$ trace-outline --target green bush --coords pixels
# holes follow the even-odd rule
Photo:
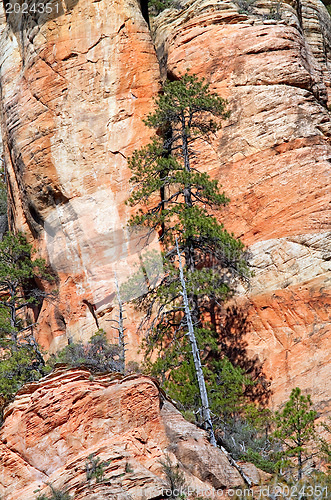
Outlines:
[[[148,5],[150,15],[154,15],[155,16],[167,8],[173,6],[173,0],[149,0]]]
[[[236,367],[225,357],[220,360],[217,350],[209,353],[208,365],[205,361],[204,371],[210,406],[213,416],[213,423],[216,429],[222,427],[226,421],[244,408],[246,401],[244,392],[246,387],[253,383],[251,379],[247,377],[240,367]],[[201,404],[199,397],[199,390],[195,375],[195,367],[192,359],[189,359],[189,352],[190,346],[185,346],[187,349],[187,360],[184,360],[178,368],[172,372],[168,379],[165,379],[163,385],[170,397],[177,401],[181,410],[185,413],[185,418],[197,424],[201,424],[201,416],[199,411]],[[152,365],[146,365],[147,371],[153,376],[158,377],[161,364],[168,362],[168,356],[170,352],[168,351]],[[212,338],[206,333],[205,337],[200,341],[207,344],[210,337],[209,347],[212,345]],[[200,340],[199,331],[196,336]],[[185,352],[183,348],[181,353]]]
[[[275,464],[275,457],[280,448],[279,443],[271,438],[268,434],[265,429],[259,428],[251,423],[243,416],[236,416],[227,422],[223,429],[223,435],[219,440],[235,460],[243,460],[254,463],[259,468],[269,473],[273,473],[276,471]]]
[[[243,457],[244,460],[252,463],[257,467],[262,470],[268,473],[273,474],[276,472],[276,467],[274,461],[260,453],[249,448]]]
[[[242,14],[246,14],[246,15],[254,13],[254,8],[256,1],[257,0],[235,0],[235,2],[237,5],[239,9],[239,13]]]
[[[72,367],[86,366],[90,370],[96,372],[103,372],[108,371],[117,372],[121,372],[122,368],[122,364],[120,347],[116,344],[111,344],[109,343],[103,330],[99,330],[95,335],[94,334],[86,345],[81,342],[71,343],[50,359],[49,365],[53,367],[55,363],[65,363]]]
[[[110,461],[101,461],[99,457],[95,458],[95,454],[93,453],[88,456],[85,464],[86,478],[90,483],[94,478],[96,483],[103,482],[105,479],[104,475],[105,473],[105,469],[110,463]]]
[[[49,369],[45,367],[45,362],[38,346],[32,334],[31,326],[26,319],[26,312],[30,306],[39,306],[49,295],[37,288],[35,279],[51,281],[51,277],[46,273],[45,262],[41,259],[32,259],[33,251],[25,236],[21,233],[14,234],[8,231],[0,242],[0,421],[4,406],[13,399],[14,395],[25,383],[37,380],[48,373]]]
[[[4,347],[0,340],[0,344],[3,348],[0,363],[0,395],[6,400],[10,400],[13,395],[26,383],[36,381],[51,371],[47,367],[41,366],[40,361],[36,355],[35,348],[27,343],[25,345],[21,343],[20,348],[16,350],[11,344],[6,344]]]
[[[48,496],[44,494],[40,495],[35,499],[37,500],[71,500],[71,496],[68,493],[68,492],[55,489],[51,484],[47,484],[51,490],[51,496]]]
[[[163,471],[166,477],[167,488],[170,494],[166,498],[173,499],[183,499],[185,498],[181,495],[181,491],[186,487],[185,477],[179,467],[179,464],[173,465],[170,458],[168,454],[165,454],[165,458],[159,461],[162,466]]]

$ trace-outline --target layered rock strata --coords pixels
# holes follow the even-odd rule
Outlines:
[[[44,347],[53,349],[67,343],[67,338],[87,340],[100,326],[111,331],[105,320],[114,306],[114,265],[119,279],[129,266],[127,259],[129,255],[138,251],[125,229],[128,217],[125,202],[129,194],[127,157],[148,140],[150,132],[142,123],[142,119],[152,108],[152,98],[159,89],[159,67],[147,24],[142,15],[139,1],[114,0],[94,2],[90,0],[79,0],[65,5],[54,3],[51,14],[45,12],[25,14],[17,13],[6,14],[1,4],[0,68],[2,123],[5,159],[10,188],[10,225],[26,232],[41,256],[48,261],[57,279],[58,297],[56,303],[45,302],[39,316],[39,339]]]
[[[307,390],[326,412],[329,407],[327,356],[329,352],[330,256],[330,114],[327,107],[330,88],[330,19],[324,6],[317,0],[290,2],[240,2],[240,6],[227,0],[186,0],[161,14],[153,23],[156,50],[165,73],[175,79],[187,69],[208,78],[213,88],[228,99],[231,116],[214,140],[199,144],[201,167],[221,182],[232,200],[221,221],[250,247],[255,278],[238,303],[245,310],[249,305],[249,315],[241,341],[249,358],[257,354],[268,377],[273,377],[274,405],[279,404],[295,384]],[[59,295],[56,303],[44,302],[39,315],[39,339],[46,348],[55,349],[71,339],[87,339],[102,326],[113,340],[116,336],[107,320],[113,318],[116,310],[114,269],[120,278],[132,269],[132,259],[141,254],[139,244],[123,229],[130,213],[124,203],[129,194],[127,158],[135,148],[147,142],[150,133],[140,121],[153,107],[152,98],[159,90],[159,67],[151,37],[137,1],[118,0],[113,2],[82,0],[54,9],[51,14],[1,14],[0,66],[2,127],[6,165],[10,188],[10,225],[26,231],[39,253],[47,259],[56,276]],[[135,357],[139,339],[133,333],[136,316],[127,309],[129,356]]]
[[[209,491],[212,496],[218,489],[224,498],[226,488],[242,485],[243,481],[237,470],[232,467],[223,453],[209,444],[206,433],[186,421],[170,402],[165,399],[152,379],[142,376],[130,376],[122,379],[115,376],[103,375],[92,377],[88,371],[60,369],[38,383],[27,385],[7,409],[4,424],[0,432],[0,496],[6,500],[35,500],[37,490],[48,495],[50,483],[56,490],[66,490],[76,500],[84,499],[99,500],[111,498],[121,500],[158,499],[167,497],[165,491],[169,486],[162,462],[168,461],[185,476],[186,488],[191,487],[191,491]],[[87,467],[93,454],[93,460],[104,464],[104,480],[97,484],[94,478],[87,480]],[[256,468],[247,464],[245,470],[256,485],[261,478]]]
[[[246,357],[262,363],[265,374],[272,379],[273,403],[276,407],[287,397],[292,387],[299,386],[310,393],[322,412],[330,412],[330,304],[330,175],[331,151],[330,136],[331,130],[330,113],[327,107],[330,88],[331,34],[331,20],[322,2],[306,0],[295,3],[257,2],[253,3],[205,0],[191,0],[180,3],[180,8],[166,10],[155,19],[153,26],[156,49],[170,78],[177,78],[187,70],[207,79],[215,90],[228,99],[231,116],[224,124],[222,131],[211,141],[200,145],[200,164],[222,184],[231,201],[221,221],[250,247],[253,276],[250,287],[237,302],[237,311],[242,308],[243,325],[226,341],[239,344]]]

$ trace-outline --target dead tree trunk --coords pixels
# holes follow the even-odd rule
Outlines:
[[[119,285],[116,272],[115,270],[115,284],[117,297],[118,307],[118,315],[115,315],[116,319],[110,319],[105,321],[111,322],[117,326],[112,325],[111,327],[117,331],[118,333],[119,358],[120,370],[123,374],[125,370],[125,341],[124,334],[125,330],[124,323],[124,312],[123,303],[121,298]]]
[[[119,344],[120,350],[120,358],[122,366],[123,371],[124,373],[125,367],[125,349],[124,330],[125,332],[124,323],[124,313],[122,300],[121,298],[119,285],[116,272],[115,270],[115,282],[117,295],[117,299],[119,308],[118,323]]]
[[[193,326],[191,313],[189,305],[181,259],[177,238],[176,239],[176,247],[179,260],[179,265],[180,277],[182,288],[182,295],[184,304],[185,312],[188,328],[188,334],[191,345],[193,357],[202,405],[202,413],[205,425],[209,433],[210,439],[210,443],[217,448],[217,443],[215,437],[212,423],[207,391],[199,352]],[[249,487],[252,486],[252,482],[243,470],[225,449],[222,445],[220,449],[227,457],[231,465],[235,467]]]
[[[213,446],[217,446],[212,424],[208,399],[204,376],[202,368],[200,356],[194,331],[190,308],[189,305],[186,287],[178,244],[177,239],[176,240],[176,245],[179,263],[180,278],[183,292],[181,294],[183,297],[185,312],[188,328],[188,335],[191,346],[192,352],[199,389],[202,406],[202,414],[204,422],[210,436],[210,441]]]

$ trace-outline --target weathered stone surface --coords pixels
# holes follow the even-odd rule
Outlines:
[[[252,356],[257,354],[259,358],[264,364],[265,373],[271,378],[273,393],[272,400],[274,408],[280,405],[289,395],[293,387],[300,387],[313,396],[313,400],[323,415],[330,414],[331,410],[330,397],[330,355],[331,343],[330,338],[331,274],[327,273],[305,282],[278,290],[249,296],[249,319],[251,326],[246,337],[248,353]]]
[[[0,75],[1,87],[2,127],[6,165],[9,177],[11,206],[10,215],[11,225],[26,231],[41,255],[49,260],[58,278],[59,295],[57,304],[44,303],[39,318],[40,331],[39,339],[46,348],[66,344],[66,337],[88,339],[98,328],[91,310],[96,310],[96,317],[100,312],[100,326],[110,331],[109,323],[105,322],[108,312],[113,309],[114,289],[114,264],[119,276],[130,267],[126,259],[130,250],[124,229],[128,216],[128,209],[124,203],[129,194],[127,156],[149,139],[150,132],[142,123],[142,117],[151,110],[152,98],[159,89],[159,67],[147,25],[142,16],[138,1],[119,0],[94,2],[89,0],[71,3],[57,15],[36,14],[36,16],[9,14],[7,22],[1,5]]]
[[[109,375],[90,377],[89,371],[61,369],[35,384],[28,385],[7,409],[5,422],[0,432],[0,493],[5,500],[35,500],[34,491],[39,488],[44,492],[48,492],[46,483],[50,483],[57,489],[67,488],[74,499],[147,499],[160,498],[163,489],[167,484],[160,461],[168,454],[174,464],[178,463],[186,478],[187,484],[194,488],[209,488],[212,493],[218,488],[242,485],[242,479],[223,454],[208,443],[206,433],[186,421],[170,402],[165,400],[152,380],[143,376],[130,376],[119,380]],[[105,468],[106,483],[88,485],[86,478],[86,460],[92,453],[102,461],[110,461]],[[251,473],[256,483],[260,479],[257,469],[253,468]]]
[[[250,246],[252,267],[254,274],[248,296],[241,304],[242,309],[248,309],[247,328],[245,340],[248,357],[258,356],[259,361],[263,363],[265,372],[271,378],[273,393],[271,403],[275,409],[288,397],[293,387],[299,386],[313,395],[313,399],[322,415],[331,413],[330,394],[330,362],[331,338],[330,334],[331,286],[331,268],[330,261],[331,249],[330,232],[314,233],[310,233],[276,239],[261,241]]]
[[[330,90],[331,20],[321,2],[308,0],[279,5],[282,19],[270,19],[273,2],[257,2],[249,15],[239,14],[237,4],[228,1],[190,0],[181,3],[182,8],[167,10],[155,19],[153,27],[157,50],[166,65],[167,73],[176,78],[187,69],[208,79],[212,87],[228,100],[231,113],[221,132],[213,141],[199,145],[201,165],[221,182],[232,201],[224,212],[223,221],[226,227],[242,238],[251,250],[251,264],[255,275],[251,281],[251,286],[236,303],[248,314],[239,343],[245,347],[247,359],[258,355],[266,375],[272,379],[273,405],[278,406],[296,385],[311,393],[324,414],[330,411],[330,306],[330,160],[331,156],[330,137],[331,128],[330,115],[326,105]],[[241,334],[239,328],[235,334],[238,338]]]
[[[242,302],[249,305],[250,328],[247,334],[248,350],[252,356],[258,353],[268,376],[273,376],[274,404],[281,401],[295,384],[311,392],[320,405],[328,405],[327,386],[319,382],[322,373],[326,384],[330,378],[326,359],[329,349],[330,316],[326,308],[329,300],[330,159],[330,115],[327,105],[330,88],[330,44],[331,22],[323,5],[317,0],[281,3],[281,19],[272,19],[273,2],[257,2],[250,14],[240,13],[237,5],[229,0],[187,0],[177,9],[168,9],[153,22],[156,50],[170,76],[176,77],[187,69],[208,78],[215,90],[228,99],[231,115],[213,141],[199,145],[201,165],[222,183],[232,202],[224,211],[224,224],[251,247],[253,267],[257,272]],[[81,0],[69,5],[57,15],[35,17],[1,16],[0,66],[2,120],[4,151],[11,189],[10,224],[26,231],[41,255],[49,260],[58,277],[59,299],[57,304],[44,303],[39,316],[39,339],[45,347],[55,349],[70,339],[87,339],[100,325],[115,339],[107,319],[114,316],[114,267],[120,276],[127,273],[137,248],[122,228],[130,215],[124,202],[129,192],[126,156],[147,141],[149,133],[140,120],[152,107],[152,98],[158,91],[159,70],[151,38],[136,1],[117,0],[112,2]],[[136,313],[127,309],[129,356],[134,357],[139,340],[134,333]]]
[[[323,4],[318,0],[305,0],[298,3],[301,14],[301,27],[315,57],[320,64],[323,72],[323,76],[326,82],[328,82],[328,91],[330,95],[331,80],[330,76],[331,70],[331,41],[330,20],[330,16]]]
[[[250,246],[250,263],[254,272],[250,285],[251,285],[250,293],[253,295],[258,295],[266,290],[270,291],[280,289],[284,289],[290,286],[308,282],[317,276],[326,277],[330,274],[331,268],[330,256],[331,252],[331,232],[322,232],[314,234],[309,233],[290,237],[261,241]]]

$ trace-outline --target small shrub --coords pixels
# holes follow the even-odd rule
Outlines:
[[[149,0],[148,4],[149,12],[151,16],[156,16],[164,10],[171,7],[175,6],[173,0]]]
[[[99,330],[95,335],[93,335],[87,344],[83,344],[82,342],[72,343],[67,346],[56,355],[51,358],[50,365],[53,366],[56,362],[65,363],[73,367],[85,366],[92,371],[96,372],[99,371],[103,372],[105,371],[120,372],[122,369],[121,351],[118,345],[109,343],[103,330]]]
[[[262,453],[260,453],[249,448],[245,454],[244,457],[245,461],[251,462],[252,463],[257,467],[262,470],[268,473],[273,474],[276,472],[276,467],[274,461],[269,459],[270,458],[265,458]]]
[[[87,459],[85,462],[85,468],[87,481],[91,482],[94,478],[96,483],[104,482],[105,478],[104,476],[105,472],[105,468],[110,464],[110,461],[105,461],[101,462],[99,457],[95,458],[95,454],[93,453],[87,457]]]
[[[68,492],[55,489],[51,484],[47,484],[51,490],[51,496],[48,496],[44,494],[40,495],[35,499],[37,500],[71,500],[71,497]]]
[[[283,476],[275,476],[265,485],[268,489],[269,493],[268,499],[272,500],[324,500],[328,499],[331,486],[331,476],[317,471],[311,471],[310,475],[299,481],[292,479],[285,480]]]
[[[0,340],[0,347],[1,351],[0,360],[0,422],[1,420],[1,413],[2,407],[13,399],[15,394],[24,384],[38,380],[43,376],[49,373],[49,369],[44,367],[37,355],[35,348],[26,341],[21,341],[18,349],[12,342],[5,342]]]
[[[131,466],[129,462],[127,462],[125,466],[125,473],[130,474],[134,472],[134,470]]]
[[[264,471],[270,473],[276,472],[275,459],[281,448],[277,440],[271,438],[268,434],[268,421],[266,417],[260,409],[260,414],[253,415],[238,416],[234,417],[226,422],[224,426],[223,435],[219,440],[235,460],[243,460],[251,462]]]
[[[324,465],[331,477],[331,438],[331,418],[329,417],[328,423],[323,421],[320,425],[320,430],[328,433],[328,438],[326,439],[323,437],[319,436],[318,439],[319,454],[324,464]]]
[[[270,8],[269,9],[269,13],[262,15],[263,19],[281,20],[282,19],[281,8],[281,3],[278,1],[274,1],[276,2],[271,2]]]
[[[183,473],[181,472],[178,464],[173,465],[170,458],[167,453],[164,460],[159,461],[162,466],[164,472],[166,476],[167,484],[167,488],[171,495],[166,498],[174,499],[183,498],[181,492],[185,487],[185,479]]]
[[[237,5],[239,9],[239,13],[248,15],[254,13],[254,6],[256,2],[256,0],[235,0],[235,2]]]
[[[45,293],[38,289],[37,284],[38,279],[53,282],[52,277],[47,273],[45,261],[34,257],[34,252],[24,234],[8,232],[0,240],[0,422],[1,420],[4,406],[14,398],[16,392],[26,383],[37,380],[46,374],[45,363],[39,347],[32,334],[32,326],[25,318],[23,312],[32,306],[37,308],[44,299],[50,298],[55,295],[51,293]],[[0,213],[1,211],[1,176],[0,178]]]
[[[141,370],[138,362],[131,360],[127,363],[126,367],[126,371],[125,369],[126,374],[136,373],[138,374],[142,372]]]

